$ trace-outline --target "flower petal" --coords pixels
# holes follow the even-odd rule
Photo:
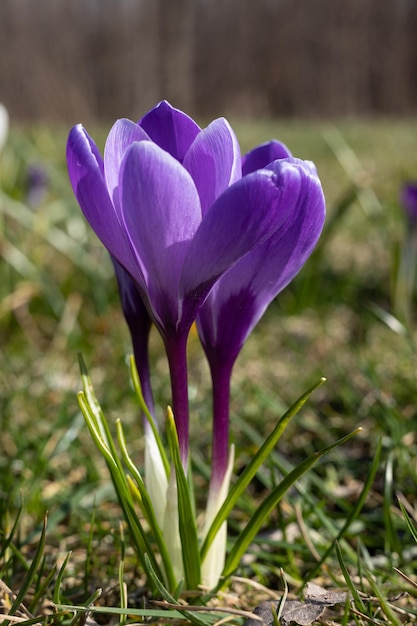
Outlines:
[[[105,177],[109,194],[115,206],[119,205],[117,189],[118,189],[120,167],[125,153],[127,149],[134,141],[149,140],[147,133],[137,124],[127,119],[119,119],[113,126],[110,131],[106,141],[104,153],[104,165]]]
[[[184,268],[181,278],[180,295],[184,294],[184,299],[188,299],[188,315],[195,314],[196,309],[205,297],[218,277],[228,270],[248,252],[274,234],[293,210],[300,192],[301,178],[299,168],[285,160],[275,162],[281,164],[274,170],[260,170],[243,178],[225,191],[212,206],[203,220],[192,242],[184,264]]]
[[[243,176],[262,168],[266,167],[270,163],[275,160],[290,157],[292,156],[288,148],[282,143],[276,140],[271,140],[260,145],[244,155],[242,159],[242,170]]]
[[[192,239],[201,221],[201,210],[198,194],[190,175],[172,156],[150,141],[133,143],[128,149],[120,173],[121,202],[124,225],[134,251],[135,256],[143,271],[143,289],[148,295],[158,325],[176,325],[179,312],[178,289],[179,279],[184,259]]]
[[[196,136],[201,130],[199,126],[187,115],[181,111],[171,106],[168,102],[164,100],[157,105],[142,118],[138,123],[156,144],[171,154],[175,158],[181,162]]]
[[[209,360],[226,359],[230,362],[235,359],[247,337],[272,300],[295,276],[304,264],[314,248],[321,233],[325,216],[325,202],[320,182],[311,164],[292,159],[285,162],[298,169],[301,182],[295,202],[288,217],[275,234],[250,252],[216,283],[199,313],[198,318],[199,333]],[[282,169],[283,161],[276,161],[269,166],[272,171]]]
[[[200,198],[203,217],[219,195],[232,184],[241,178],[241,157],[239,144],[233,130],[224,118],[215,120],[198,134],[184,158],[183,165],[190,173],[196,185]]]
[[[120,264],[124,266],[132,275],[136,277],[136,267],[131,253],[130,246],[119,221],[117,214],[109,196],[103,173],[104,171],[103,161],[96,145],[82,126],[78,125],[71,129],[68,139],[66,155],[70,180],[77,200],[88,222],[104,245]]]

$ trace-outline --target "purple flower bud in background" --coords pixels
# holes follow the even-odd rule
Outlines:
[[[46,169],[41,163],[36,163],[28,165],[26,173],[26,203],[32,208],[38,207],[43,201],[47,192],[49,179]]]
[[[403,185],[400,195],[400,201],[403,208],[408,218],[410,226],[414,228],[417,226],[417,182],[408,182]]]

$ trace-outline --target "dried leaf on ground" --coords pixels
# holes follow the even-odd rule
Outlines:
[[[292,622],[301,626],[309,626],[315,621],[320,618],[326,608],[333,605],[346,602],[347,597],[347,593],[338,591],[329,591],[313,583],[307,583],[304,595],[305,601],[293,600],[286,600],[280,615],[280,622],[282,626],[289,626]],[[272,609],[278,610],[279,602],[264,601],[252,612],[262,619],[264,626],[273,626],[274,620]],[[259,626],[259,622],[253,619],[247,619],[243,626]]]

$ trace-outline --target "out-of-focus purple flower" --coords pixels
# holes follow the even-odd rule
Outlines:
[[[299,166],[258,169],[242,177],[242,165],[238,141],[225,119],[217,119],[202,131],[190,117],[162,101],[136,124],[128,120],[118,120],[110,131],[102,158],[96,145],[81,125],[75,126],[70,133],[67,146],[67,160],[70,179],[79,204],[93,229],[111,254],[133,279],[148,311],[163,337],[170,366],[173,408],[176,421],[182,458],[186,463],[188,447],[188,412],[186,342],[189,330],[203,301],[217,280],[254,248],[271,237],[282,225],[297,203],[300,192]]]
[[[403,185],[400,196],[400,200],[403,207],[408,217],[410,225],[414,228],[417,226],[417,182],[408,182]]]
[[[30,164],[27,169],[26,176],[26,202],[31,208],[35,208],[41,204],[46,195],[48,184],[48,175],[44,165],[38,163],[34,164]]]

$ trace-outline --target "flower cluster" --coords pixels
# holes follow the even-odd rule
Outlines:
[[[293,157],[283,144],[274,140],[261,145],[242,157],[236,136],[226,119],[217,119],[203,130],[187,115],[163,100],[137,123],[124,119],[118,120],[110,130],[102,157],[95,143],[80,124],[70,131],[67,147],[68,170],[75,195],[89,223],[111,255],[115,268],[125,317],[131,333],[135,358],[145,400],[152,416],[153,401],[149,375],[148,340],[151,323],[157,326],[164,343],[170,370],[173,408],[182,465],[186,469],[189,455],[189,418],[186,343],[191,326],[196,320],[199,335],[210,366],[213,386],[213,421],[212,472],[206,516],[208,525],[226,497],[231,468],[229,460],[229,398],[232,369],[243,344],[270,302],[297,274],[315,247],[324,223],[325,203],[321,186],[314,164]],[[148,459],[145,463],[150,475],[149,491],[160,488],[152,500],[159,511],[161,529],[166,525],[166,499],[160,498],[168,483],[159,483],[158,453],[151,430],[145,420]],[[207,556],[202,568],[205,581],[214,585],[222,569],[222,559],[218,549],[216,558]],[[225,543],[224,531],[218,542]]]

